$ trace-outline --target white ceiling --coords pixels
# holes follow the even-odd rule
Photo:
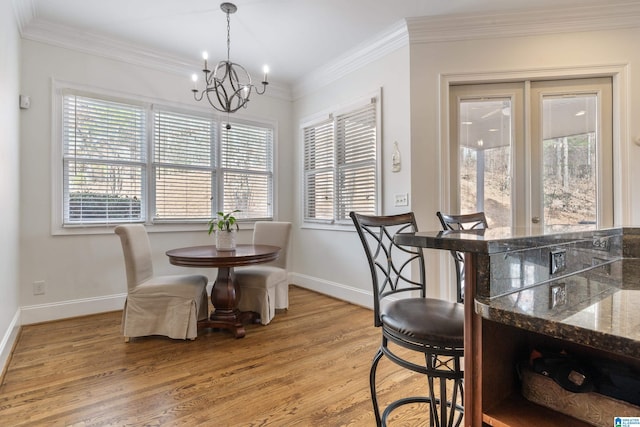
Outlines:
[[[405,18],[530,10],[603,4],[603,0],[235,0],[238,10],[231,18],[231,60],[245,66],[253,73],[260,71],[263,64],[269,64],[271,80],[282,84],[293,85],[315,70],[362,46],[369,44],[389,29],[402,24]],[[199,69],[201,51],[208,50],[211,63],[226,58],[226,16],[220,9],[219,0],[14,0],[21,8],[29,11],[27,20],[22,25],[23,31],[28,31],[30,27],[46,26],[71,31],[80,38],[88,34],[95,35],[138,47],[168,54],[194,64],[195,71]]]

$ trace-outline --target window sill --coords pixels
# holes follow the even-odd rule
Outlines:
[[[108,225],[100,224],[95,225],[85,225],[57,227],[53,228],[51,234],[55,236],[88,235],[96,235],[113,234],[116,226],[121,224],[112,224]],[[207,223],[202,223],[164,223],[144,224],[148,233],[177,232],[197,232],[206,233],[208,229]],[[253,230],[254,226],[254,221],[248,221],[244,222],[239,222],[240,230]]]
[[[310,229],[331,231],[352,232],[356,232],[355,228],[352,223],[344,222],[346,223],[323,223],[303,222],[300,228],[303,229]]]

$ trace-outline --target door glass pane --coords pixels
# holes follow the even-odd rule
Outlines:
[[[511,192],[512,136],[512,101],[508,98],[495,98],[487,100],[462,100],[459,104],[459,171],[461,214],[484,211],[490,227],[512,226]]]
[[[587,94],[568,97],[544,96],[542,100],[543,163],[542,167],[544,216],[545,232],[581,229],[595,229],[597,222],[596,188],[597,180],[596,156],[597,134],[597,94]]]

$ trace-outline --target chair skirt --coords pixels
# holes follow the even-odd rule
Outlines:
[[[237,307],[242,311],[250,311],[257,312],[260,316],[260,320],[261,324],[266,325],[274,318],[276,309],[287,309],[289,304],[288,289],[289,288],[287,271],[280,268],[269,266],[251,266],[253,267],[240,268],[236,269],[235,278],[240,288],[240,299]]]
[[[152,279],[151,282],[158,280],[154,283],[146,283],[129,292],[124,306],[122,321],[122,333],[126,338],[155,335],[167,336],[173,339],[195,339],[197,335],[197,320],[205,320],[208,316],[208,300],[206,290],[206,278],[194,279],[193,283],[186,287],[184,282],[180,283],[181,295],[176,295],[172,292],[176,287],[170,284],[171,280],[166,280],[169,276]]]

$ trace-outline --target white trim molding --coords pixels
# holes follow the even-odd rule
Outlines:
[[[547,34],[553,34],[631,28],[640,27],[640,3],[631,1],[608,1],[598,5],[582,5],[570,8],[555,8],[524,10],[495,13],[483,13],[407,18],[407,25],[410,43],[423,43],[494,38],[501,38]]]
[[[406,46],[409,42],[407,27],[405,20],[401,20],[376,37],[368,40],[352,49],[329,63],[317,69],[294,84],[292,91],[294,100],[298,99],[335,81],[381,58],[402,47]]]
[[[373,295],[371,291],[367,291],[342,284],[298,273],[289,273],[289,282],[294,285],[314,291],[318,293],[333,297],[356,305],[371,309],[373,308]]]
[[[20,310],[18,309],[14,315],[0,343],[0,380],[3,376],[7,366],[20,331],[21,322],[20,315]]]
[[[79,299],[66,301],[27,306],[23,306],[21,310],[22,324],[24,325],[44,322],[88,315],[105,312],[122,310],[126,299],[126,293],[122,293],[100,297]]]
[[[20,34],[23,35],[23,29],[35,18],[36,14],[36,8],[33,0],[12,0],[12,4],[15,18]]]
[[[154,50],[147,47],[92,32],[40,20],[37,17],[22,28],[22,38],[34,41],[81,52],[87,54],[103,57],[178,75],[185,76],[185,88],[190,88],[192,71],[200,69],[201,65],[193,60],[170,54],[160,50]],[[264,96],[287,100],[291,100],[291,95],[289,87],[275,82],[269,82],[269,92]]]
[[[268,96],[286,100],[296,100],[333,82],[410,43],[423,43],[498,37],[507,37],[640,27],[640,2],[627,0],[613,0],[599,5],[583,5],[579,7],[523,10],[494,13],[474,13],[440,16],[413,17],[401,20],[376,36],[362,43],[292,84],[270,83]],[[12,0],[20,31],[23,38],[177,74],[187,76],[201,65],[189,59],[86,31],[79,33],[78,29],[38,19],[33,0]]]

